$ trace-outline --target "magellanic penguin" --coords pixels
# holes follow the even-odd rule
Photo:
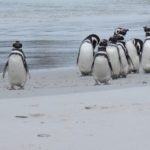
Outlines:
[[[98,35],[94,34],[90,34],[92,35],[87,36],[82,42],[79,49],[77,60],[77,64],[81,73],[83,76],[86,75],[91,75],[91,71],[94,57],[94,52],[96,47],[100,41],[100,37],[99,39]]]
[[[21,48],[22,48],[22,44],[18,41],[17,41],[13,44],[13,48],[11,52],[8,57],[8,60],[5,65],[3,72],[3,78],[5,77],[6,69],[8,73],[9,85],[10,83],[10,89],[16,89],[18,87],[19,89],[23,89],[26,82],[27,76],[28,72],[29,74],[28,66],[26,62],[26,58],[24,53]]]
[[[101,41],[99,47],[98,46],[98,51],[95,53],[94,60],[92,67],[93,76],[96,83],[94,84],[96,85],[101,83],[108,84],[109,80],[111,79],[112,71],[113,71],[112,68],[109,58],[106,51],[107,42],[108,41],[104,39],[104,40]]]
[[[128,54],[127,50],[125,46],[124,37],[120,35],[116,35],[117,41],[117,45],[119,49],[119,51],[121,66],[120,77],[126,77],[129,71],[129,65]]]
[[[130,58],[127,48],[126,49],[126,44],[125,44],[126,42],[124,38],[127,32],[128,31],[129,31],[128,29],[124,28],[120,28],[117,30],[115,30],[114,34],[117,38],[117,43],[120,50],[119,49],[121,60],[121,66],[122,64],[121,71],[121,75],[122,77],[126,77],[126,76],[130,71],[131,66],[135,66],[134,65],[131,58]]]
[[[144,29],[146,36],[143,46],[142,57],[141,64],[142,62],[142,67],[145,73],[150,73],[150,27],[145,26]]]
[[[139,72],[140,64],[142,50],[143,44],[142,40],[138,39],[132,39],[126,42],[125,40],[122,42],[125,46],[127,59],[129,67],[129,72],[135,72],[133,73]],[[128,29],[124,28],[119,28],[115,30],[114,35],[119,35],[120,38],[121,36],[124,40],[125,34],[126,36],[127,31],[129,31]]]
[[[134,39],[128,40],[125,45],[127,49],[128,53],[129,56],[132,62],[131,64],[130,62],[130,71],[136,73],[138,73],[140,68],[141,57],[142,53],[143,45],[143,41],[139,39],[135,38]]]
[[[116,79],[120,77],[121,67],[121,60],[118,46],[116,44],[117,40],[116,36],[113,36],[109,38],[108,44],[106,48],[107,53],[112,66],[113,73],[112,74],[112,79]]]

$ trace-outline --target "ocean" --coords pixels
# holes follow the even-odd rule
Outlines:
[[[148,25],[150,26],[150,0],[145,0],[141,1],[141,0],[99,0],[27,0],[23,1],[19,0],[0,0],[0,71],[1,73],[5,63],[12,48],[12,43],[17,40],[20,40],[23,44],[23,49],[26,55],[28,64],[30,69],[40,69],[61,67],[74,66],[76,65],[76,59],[80,44],[83,39],[90,34],[94,33],[100,36],[100,38],[109,38],[113,33],[114,29],[120,26],[128,28],[130,30],[127,34],[126,39],[137,38],[144,39],[144,35],[143,26]]]

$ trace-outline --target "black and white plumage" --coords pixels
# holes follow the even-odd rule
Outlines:
[[[130,64],[129,60],[130,61],[127,50],[125,46],[124,35],[122,35],[118,34],[120,35],[115,35],[117,39],[117,44],[116,42],[118,49],[119,47],[119,53],[120,57],[121,67],[120,76],[122,77],[126,77],[129,72],[129,62]]]
[[[112,78],[115,79],[119,78],[120,77],[121,65],[121,60],[120,56],[119,49],[116,43],[117,43],[117,39],[116,36],[113,36],[109,38],[108,44],[106,48],[107,53],[112,66],[112,70],[113,70],[112,74]]]
[[[142,67],[144,71],[144,72],[149,73],[150,73],[150,27],[145,26],[144,29],[146,37],[143,45],[142,57],[141,64],[142,62]]]
[[[128,54],[132,62],[131,64],[130,62],[130,71],[133,72],[139,72],[141,59],[143,46],[143,41],[139,39],[135,39],[137,38],[133,39],[132,39],[126,42],[126,45],[125,45],[128,51]]]
[[[27,75],[29,72],[28,66],[27,64],[25,55],[23,51],[22,50],[22,49],[14,47],[8,57],[8,60],[5,65],[3,72],[3,79],[5,76],[6,70],[8,73],[8,77],[10,85],[10,89],[15,89],[16,86],[22,88],[20,89],[24,88],[25,82],[26,84]]]
[[[139,72],[141,57],[143,45],[143,41],[139,39],[132,39],[126,42],[124,39],[125,36],[127,32],[128,31],[130,30],[123,28],[119,28],[115,30],[114,35],[116,35],[123,39],[124,40],[118,40],[122,42],[126,50],[126,54],[129,66],[129,72],[135,72],[133,73]]]
[[[124,38],[124,37],[127,33],[127,32],[130,30],[125,28],[119,27],[117,28],[116,28],[114,32],[114,37],[115,35],[119,35],[119,36]]]
[[[92,68],[94,80],[95,80],[96,84],[102,83],[107,84],[108,82],[111,78],[112,70],[113,72],[112,68],[109,58],[106,51],[106,46],[108,45],[105,45],[106,41],[107,40],[103,40],[103,42],[101,42],[99,48],[98,46],[98,51],[96,53],[94,57],[94,60]]]
[[[96,52],[94,52],[96,47],[99,43],[100,41],[100,37],[99,39],[98,35],[94,34],[92,34],[88,36],[83,40],[79,49],[77,60],[77,64],[82,75],[90,75],[92,70],[91,71],[93,62],[94,57],[94,53]]]

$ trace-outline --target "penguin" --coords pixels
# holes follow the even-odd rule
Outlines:
[[[121,41],[124,46],[126,53],[126,55],[129,67],[129,72],[139,73],[137,72],[139,72],[141,57],[142,49],[143,45],[143,41],[139,39],[135,39],[137,38],[133,39],[132,39],[126,42],[124,41],[126,40],[121,40]],[[119,35],[120,37],[120,38],[124,39],[124,38],[126,34],[128,30],[129,32],[129,30],[125,28],[120,28],[119,26],[119,28],[115,30],[114,35]]]
[[[145,26],[144,28],[145,34],[146,37],[144,41],[142,54],[142,58],[141,62],[143,70],[145,73],[150,73],[150,27]]]
[[[27,74],[29,74],[29,71],[28,66],[26,61],[26,57],[22,49],[22,44],[18,41],[16,41],[13,45],[12,44],[13,48],[11,52],[8,57],[8,61],[7,61],[3,70],[3,78],[5,77],[6,69],[8,73],[9,85],[10,83],[10,89],[16,89],[17,86],[19,89],[23,89],[27,79]]]
[[[116,43],[119,50],[120,61],[121,63],[120,77],[126,77],[129,72],[129,58],[127,50],[125,46],[124,38],[123,35],[119,34],[117,35],[115,35],[117,39],[117,43]]]
[[[100,40],[99,36],[95,34],[90,34],[92,35],[87,36],[82,42],[79,49],[77,60],[77,64],[81,73],[82,76],[89,75],[91,75],[92,69],[91,71],[93,62],[95,50],[100,41]]]
[[[106,51],[107,41],[108,40],[104,39],[100,42],[98,49],[99,50],[95,53],[94,57],[94,61],[92,67],[92,71],[93,77],[95,81],[95,85],[97,85],[101,83],[108,84],[108,83],[111,78],[112,70],[113,72],[112,68],[109,58]]]
[[[106,48],[106,51],[107,53],[112,66],[113,73],[112,74],[112,79],[116,79],[120,77],[121,65],[121,60],[118,46],[116,44],[117,40],[116,36],[113,36],[109,38],[108,44]]]
[[[127,33],[127,32],[130,30],[125,28],[119,27],[117,28],[116,28],[114,32],[114,36],[119,35],[123,37],[124,39],[124,37]]]
[[[134,39],[128,40],[125,45],[127,49],[128,53],[129,56],[132,62],[130,65],[130,71],[134,73],[138,73],[140,68],[141,57],[142,53],[143,45],[143,41],[139,39],[135,38]]]

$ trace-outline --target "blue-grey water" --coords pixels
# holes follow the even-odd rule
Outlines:
[[[27,57],[27,61],[31,69],[50,68],[70,66],[74,66],[75,64],[79,46],[81,41],[88,35],[92,33],[96,33],[102,38],[107,38],[112,35],[115,28],[121,26],[131,29],[130,30],[127,35],[128,39],[135,37],[139,38],[144,39],[144,32],[142,27],[146,25],[150,25],[150,0],[142,0],[102,0],[0,0],[0,70],[1,72],[4,65],[7,60],[7,57],[11,49],[12,42],[19,40],[23,43],[23,49]]]

